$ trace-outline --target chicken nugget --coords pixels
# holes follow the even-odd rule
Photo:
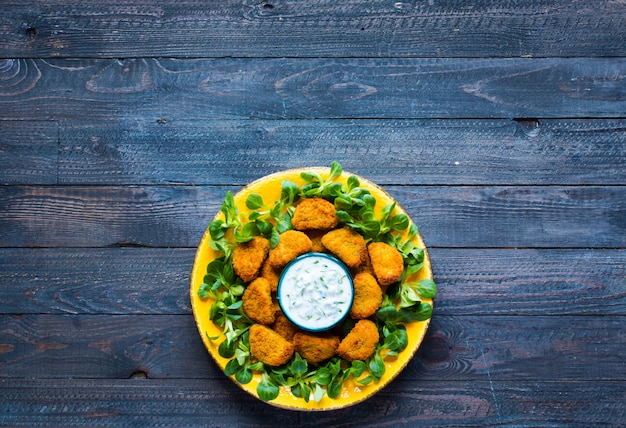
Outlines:
[[[260,277],[265,278],[270,284],[272,293],[277,291],[280,275],[280,270],[276,269],[271,266],[267,260],[266,261],[261,268]]]
[[[321,240],[322,236],[326,233],[326,231],[320,230],[308,230],[305,232],[310,239],[312,243],[310,252],[325,252],[326,248],[323,245]]]
[[[247,242],[238,244],[233,250],[232,261],[234,272],[245,282],[250,282],[258,276],[260,269],[268,254],[270,249],[270,244],[269,240],[261,236],[257,236]]]
[[[276,308],[273,301],[271,293],[271,288],[269,282],[263,278],[257,278],[248,285],[245,290],[242,297],[242,305],[244,312],[249,318],[258,323],[265,325],[271,325],[275,320]]]
[[[367,250],[365,241],[363,237],[352,229],[346,228],[342,228],[333,230],[325,234],[322,238],[322,245],[342,261],[350,268],[356,268],[367,262]]]
[[[294,335],[293,341],[295,349],[308,363],[316,364],[332,357],[336,355],[336,351],[340,341],[339,337],[334,335],[317,334],[306,332],[299,332]]]
[[[296,207],[292,220],[293,227],[297,230],[309,230],[313,229],[320,230],[328,230],[337,227],[338,221],[334,204],[322,198],[315,197],[303,199]]]
[[[274,331],[275,331],[287,340],[292,342],[295,334],[299,330],[280,310],[276,315],[276,319],[272,327]]]
[[[374,352],[379,341],[379,333],[376,325],[373,321],[367,320],[359,320],[347,336],[341,341],[337,350],[337,354],[348,361],[359,360],[364,360],[370,357]]]
[[[368,245],[368,250],[374,274],[381,286],[386,286],[398,281],[402,274],[404,269],[404,263],[402,255],[397,249],[390,245],[382,242],[375,242]]]
[[[253,324],[249,330],[250,353],[260,361],[271,366],[279,366],[288,362],[294,353],[294,345],[288,341],[279,334],[266,326],[259,324]]]
[[[310,251],[312,243],[308,236],[304,232],[293,230],[288,230],[280,235],[280,240],[276,247],[270,250],[268,258],[268,262],[273,268],[278,269],[283,267],[292,260],[298,256]]]
[[[365,319],[375,314],[382,304],[383,293],[375,278],[370,273],[362,272],[356,275],[353,280],[354,288],[354,298],[352,306],[350,310],[350,316],[355,319]]]

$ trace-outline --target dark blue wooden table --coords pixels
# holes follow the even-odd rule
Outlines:
[[[305,2],[252,0],[218,1],[62,0],[0,2],[0,426],[485,426],[619,426],[626,422],[626,4],[621,1],[389,1]],[[278,409],[245,394],[217,368],[202,344],[191,313],[188,284],[196,246],[226,192],[277,170],[315,165],[328,166],[333,161],[382,186],[412,215],[429,248],[439,292],[427,337],[410,365],[387,387],[366,402],[342,410],[310,414]]]

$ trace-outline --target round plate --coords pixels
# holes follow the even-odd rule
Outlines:
[[[373,382],[365,386],[354,382],[351,378],[344,382],[341,394],[335,399],[325,396],[318,402],[312,399],[308,402],[292,395],[288,388],[282,387],[277,398],[266,403],[279,407],[295,410],[316,411],[338,409],[359,403],[379,391],[398,375],[414,356],[424,337],[430,320],[407,323],[408,346],[394,358],[385,358],[386,370],[379,382]],[[200,336],[206,348],[222,371],[229,360],[220,356],[218,352],[219,341],[211,341],[209,337],[221,335],[222,330],[211,321],[209,315],[213,299],[203,299],[198,296],[198,291],[203,282],[207,266],[212,260],[223,255],[211,249],[209,244],[210,236],[207,228],[198,247],[191,275],[190,298],[193,313]],[[264,177],[251,183],[234,195],[235,202],[239,209],[242,217],[247,217],[249,211],[244,204],[249,194],[257,193],[266,201],[273,201],[279,199],[283,180],[290,180],[300,186],[305,183],[300,177],[300,172],[316,172],[326,179],[330,173],[330,168],[312,167],[307,168],[282,171]],[[367,189],[376,199],[376,215],[380,214],[381,208],[395,201],[390,195],[372,182],[357,176],[360,181],[360,187]],[[411,277],[412,282],[427,278],[432,279],[432,271],[428,253],[420,234],[413,239],[415,245],[424,249],[424,264],[422,269]],[[259,398],[256,390],[261,378],[260,374],[255,374],[253,380],[247,384],[240,384],[232,377],[233,382],[254,397]],[[346,183],[350,174],[344,171],[337,180]],[[400,206],[396,205],[396,213],[406,213]],[[423,301],[432,304],[432,300],[424,299]],[[221,211],[216,217],[221,217]]]

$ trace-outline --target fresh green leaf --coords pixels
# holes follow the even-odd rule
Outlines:
[[[243,303],[242,300],[238,300],[227,306],[227,309],[231,310],[235,310],[241,308]],[[241,288],[243,288],[242,286]]]
[[[368,194],[363,195],[362,199],[364,203],[364,207],[369,210],[373,210],[376,204],[376,200],[375,197],[368,193]]]
[[[209,231],[211,239],[216,240],[222,239],[225,233],[224,221],[219,219],[212,221],[209,225]]]
[[[296,353],[294,358],[290,365],[290,370],[293,375],[298,377],[303,375],[303,374],[307,372],[308,366],[306,360],[302,359],[298,353]]]
[[[257,393],[259,397],[264,401],[270,401],[278,397],[279,393],[279,388],[277,384],[271,379],[267,373],[262,373],[262,377],[257,388]]]
[[[331,164],[330,175],[330,179],[334,179],[340,176],[342,172],[342,167],[340,163],[334,160]]]
[[[235,379],[241,384],[246,384],[250,382],[253,378],[253,374],[251,370],[247,367],[243,366],[240,370],[235,373]],[[235,360],[230,360],[233,361]]]
[[[275,248],[278,244],[280,240],[280,235],[276,229],[273,229],[272,232],[270,239],[270,248]]]
[[[396,203],[394,202],[383,207],[381,211],[381,216],[383,220],[385,220],[390,217],[391,212],[395,209]]]
[[[232,358],[235,354],[236,347],[236,343],[232,341],[227,340],[223,340],[220,344],[218,348],[219,355],[224,358]]]
[[[250,194],[247,198],[245,204],[246,202],[246,207],[251,210],[254,210],[259,209],[264,207],[264,205],[263,200],[261,196],[257,194]]]
[[[354,221],[352,217],[345,211],[339,209],[336,213],[337,219],[338,217],[339,222],[349,224]]]
[[[369,384],[373,382],[371,381],[374,381],[374,377],[371,375],[370,375],[356,381],[356,382],[364,386]]]
[[[281,194],[280,199],[282,203],[286,205],[290,205],[294,203],[299,198],[300,190],[298,186],[293,182],[289,180],[284,180],[281,185]]]
[[[319,384],[315,384],[313,392],[313,396],[315,401],[319,403],[326,393],[325,389],[320,386]]]
[[[336,197],[334,201],[334,204],[337,210],[346,210],[350,209],[353,205],[352,199],[349,196],[345,195],[341,195],[337,197]]]
[[[379,379],[383,376],[386,370],[386,367],[379,353],[376,352],[373,357],[370,361],[368,365],[371,375]]]
[[[437,288],[435,282],[432,280],[427,278],[420,281],[411,285],[412,288],[415,289],[416,293],[423,298],[435,298],[437,293]]]
[[[232,376],[239,371],[242,367],[237,360],[238,359],[232,359],[227,362],[227,363],[224,369],[224,374],[229,377]]]
[[[260,221],[260,220],[253,223],[255,224],[260,235],[266,236],[270,236],[272,232],[274,226],[270,222]]]
[[[331,183],[329,184],[325,187],[323,195],[326,196],[330,197],[335,198],[343,194],[343,185],[344,184],[336,182],[338,183]]]
[[[385,336],[384,345],[385,348],[396,352],[400,352],[404,350],[408,344],[408,337],[404,325],[396,325],[393,331],[388,331],[388,334]]]
[[[377,318],[382,321],[391,323],[395,324],[402,323],[407,323],[412,321],[413,317],[409,311],[404,311],[398,310],[393,306],[384,306],[379,309],[376,313]]]
[[[302,172],[300,175],[303,180],[310,183],[319,183],[323,182],[321,177],[318,173],[314,172]]]
[[[198,296],[201,298],[206,298],[210,296],[211,295],[210,291],[212,286],[206,283],[202,283],[198,291]]]
[[[338,398],[341,392],[343,383],[342,383],[341,379],[334,378],[328,385],[326,389],[327,394],[330,398],[334,399]]]
[[[236,228],[234,235],[236,241],[240,243],[248,242],[254,237],[260,234],[257,223],[255,222],[250,222],[245,224],[242,228]]]
[[[308,403],[310,399],[311,393],[311,388],[306,384],[302,383],[300,384],[301,388],[301,397]]]
[[[360,360],[355,360],[353,361],[352,361],[350,370],[352,375],[356,378],[360,377],[364,372],[366,370],[367,366],[365,362]]]
[[[300,383],[298,383],[290,387],[291,394],[299,398],[304,398],[303,395],[302,384]]]
[[[413,312],[415,322],[416,321],[424,321],[431,318],[433,309],[432,307],[433,306],[428,303],[422,302]]]
[[[358,178],[356,176],[352,175],[350,176],[349,176],[347,181],[348,191],[350,192],[354,189],[359,188],[360,184],[360,182]]]
[[[323,385],[328,385],[332,377],[331,370],[327,367],[321,367],[316,370],[315,375],[315,379],[318,384]]]
[[[399,231],[403,231],[409,227],[409,221],[408,217],[404,214],[397,214],[389,219],[388,225],[391,230]]]

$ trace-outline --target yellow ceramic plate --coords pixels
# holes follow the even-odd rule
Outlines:
[[[279,396],[268,403],[278,407],[296,410],[316,411],[343,408],[363,401],[384,387],[397,376],[413,357],[424,337],[429,323],[428,321],[410,323],[406,327],[409,342],[407,347],[394,359],[385,358],[386,370],[379,382],[364,386],[356,383],[350,378],[344,383],[341,394],[335,399],[325,396],[318,402],[312,399],[307,403],[301,398],[293,396],[287,387],[282,387]],[[191,276],[190,298],[193,312],[200,335],[207,349],[219,367],[223,370],[228,360],[219,356],[218,347],[221,340],[211,341],[208,337],[220,335],[223,331],[208,318],[213,299],[201,299],[198,295],[198,291],[203,281],[207,266],[212,260],[223,255],[211,249],[209,244],[210,236],[207,229],[198,247]],[[313,167],[295,170],[287,170],[269,175],[251,183],[236,194],[234,198],[242,216],[246,219],[249,211],[244,204],[249,194],[255,193],[261,195],[264,201],[271,202],[280,198],[282,180],[290,180],[300,186],[305,183],[300,177],[300,172],[313,171],[319,173],[324,179],[330,175],[330,168]],[[360,187],[368,189],[377,200],[376,208],[378,215],[381,208],[393,202],[393,198],[378,186],[367,180],[359,177]],[[432,279],[432,271],[427,251],[419,233],[414,239],[415,244],[424,249],[424,267],[410,279],[416,281],[427,278]],[[253,380],[247,384],[240,384],[232,377],[233,381],[244,390],[253,396],[259,398],[256,390],[261,378],[260,374],[255,374]],[[344,172],[337,180],[345,183],[351,174]],[[395,213],[406,213],[398,204]],[[221,211],[215,218],[221,217]],[[431,300],[424,301],[432,304]]]

